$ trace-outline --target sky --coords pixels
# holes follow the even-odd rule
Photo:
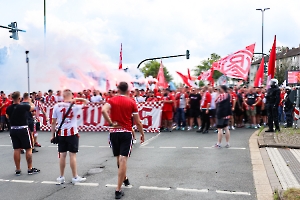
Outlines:
[[[268,52],[272,45],[274,35],[277,35],[277,46],[299,47],[300,41],[300,0],[283,1],[275,0],[209,0],[196,0],[174,1],[168,0],[83,0],[46,0],[47,14],[47,28],[46,41],[44,41],[43,0],[0,0],[1,13],[0,25],[6,25],[13,21],[18,22],[18,27],[27,31],[26,33],[19,33],[19,41],[10,39],[8,30],[0,28],[0,48],[7,46],[20,52],[13,55],[5,66],[17,71],[22,78],[18,84],[22,84],[27,77],[23,77],[26,72],[25,54],[21,50],[29,50],[33,70],[31,75],[36,78],[30,81],[34,88],[44,79],[51,85],[55,78],[51,79],[49,75],[54,76],[61,73],[54,70],[59,66],[66,71],[73,69],[70,65],[74,66],[80,70],[86,68],[77,66],[73,63],[97,62],[98,69],[105,68],[105,73],[118,68],[120,47],[121,42],[123,46],[123,67],[135,68],[141,60],[147,58],[183,54],[190,49],[190,60],[183,57],[164,59],[163,63],[173,76],[175,82],[180,82],[180,77],[176,74],[176,70],[187,75],[187,68],[191,69],[200,64],[201,60],[208,58],[211,53],[217,53],[223,57],[256,42],[255,52],[261,52],[262,14],[255,8],[271,8],[265,12],[264,23],[264,53]],[[11,77],[10,70],[4,70],[9,72],[6,76]],[[9,50],[12,55],[13,50]]]

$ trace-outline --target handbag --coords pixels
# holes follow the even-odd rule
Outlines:
[[[69,114],[73,105],[75,104],[73,103],[72,102],[68,109],[65,115],[64,115],[59,127],[57,130],[56,132],[55,130],[55,134],[53,139],[51,139],[51,143],[54,144],[58,144],[58,132],[60,131],[63,124],[66,118]]]

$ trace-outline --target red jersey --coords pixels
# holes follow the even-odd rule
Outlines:
[[[235,92],[231,92],[230,95],[231,99],[230,97],[230,103],[234,103],[232,102],[237,100],[237,94]]]
[[[6,110],[8,106],[12,104],[12,102],[8,99],[7,98],[4,102],[2,101],[1,116],[6,115]]]
[[[264,98],[262,93],[258,93],[257,91],[257,96],[256,103],[258,100],[258,98],[261,98],[261,101],[255,105],[259,106],[262,106],[262,102],[263,98]]]
[[[138,109],[136,104],[133,100],[128,97],[121,95],[120,96],[116,96],[109,99],[108,103],[111,106],[110,115],[112,122],[117,122],[120,127],[121,125],[121,128],[111,128],[110,131],[113,132],[132,132],[132,115],[134,114],[138,114]]]
[[[162,110],[163,111],[173,111],[174,102],[170,103],[164,103]],[[170,101],[170,100],[174,101],[174,97],[170,94],[167,96],[162,97],[162,100],[166,100]]]
[[[56,102],[55,96],[51,95],[52,96],[47,95],[49,96],[46,96],[45,102],[47,103]]]
[[[280,94],[280,101],[279,105],[282,106],[283,106],[283,102],[285,94],[286,93],[282,92]]]
[[[201,108],[203,109],[207,109],[209,103],[211,103],[211,96],[210,92],[206,91],[203,96],[203,97],[201,101]]]

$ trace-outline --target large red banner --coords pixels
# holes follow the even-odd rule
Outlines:
[[[77,115],[78,123],[78,127],[79,131],[108,131],[108,127],[103,117],[101,112],[102,108],[102,104],[94,103],[90,103],[83,107],[81,112]],[[160,128],[161,120],[161,111],[163,104],[162,102],[145,102],[138,104],[139,115],[143,125],[144,130],[147,132],[159,132]],[[46,113],[50,120],[50,122],[46,122],[46,117],[42,114],[40,115],[41,129],[43,131],[50,131],[51,129],[52,114],[53,112],[54,103],[46,103],[44,106]]]

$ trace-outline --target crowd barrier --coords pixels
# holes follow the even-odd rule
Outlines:
[[[101,112],[102,104],[94,103],[90,103],[84,106],[80,112],[77,116],[78,122],[78,127],[79,131],[83,132],[92,131],[108,131],[108,127],[103,117]],[[138,106],[139,115],[143,125],[144,130],[147,132],[159,132],[161,123],[161,115],[163,103],[161,102],[145,102],[143,103],[139,103]],[[49,118],[49,122],[46,121],[46,117],[41,113],[39,117],[41,125],[41,131],[50,131],[51,129],[52,114],[53,112],[54,103],[44,103],[44,107],[46,114]]]

